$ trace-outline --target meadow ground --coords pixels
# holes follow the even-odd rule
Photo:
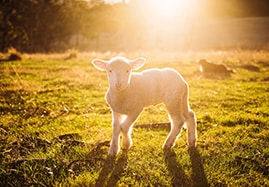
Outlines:
[[[161,147],[169,131],[169,124],[159,125],[157,123],[167,123],[168,119],[164,106],[160,105],[146,108],[137,122],[133,130],[133,147],[127,152],[122,152],[115,158],[107,157],[111,135],[111,113],[104,99],[104,95],[108,86],[105,74],[94,69],[90,62],[92,58],[107,58],[117,55],[112,53],[101,54],[97,53],[80,53],[76,55],[61,54],[49,55],[24,55],[22,61],[0,62],[0,186],[178,186],[269,186],[269,83],[269,51],[251,51],[238,50],[234,51],[214,51],[177,53],[141,52],[126,54],[120,54],[132,58],[143,56],[149,60],[144,69],[155,67],[171,67],[177,69],[185,78],[190,86],[190,103],[197,116],[199,138],[197,148],[189,150],[186,144],[185,129],[172,151],[164,152]],[[214,75],[206,76],[202,75],[195,61],[200,58],[207,58],[218,63],[223,63],[237,71],[229,76]]]

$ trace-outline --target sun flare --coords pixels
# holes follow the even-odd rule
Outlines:
[[[178,46],[185,48],[190,45],[192,40],[193,26],[195,22],[198,10],[200,5],[199,0],[131,0],[130,3],[133,8],[131,9],[133,17],[132,18],[136,20],[136,24],[135,28],[140,28],[136,34],[141,42],[143,39],[143,45],[140,46],[154,45],[154,48],[164,49],[164,47],[168,51],[169,47]]]
[[[152,9],[151,8],[154,17],[158,19],[176,19],[190,16],[191,15],[195,12],[196,6],[197,5],[196,0],[149,0],[148,4]]]

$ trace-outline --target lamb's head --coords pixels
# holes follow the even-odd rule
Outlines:
[[[207,66],[208,63],[210,63],[210,61],[206,59],[201,59],[196,62],[200,65],[200,72],[204,72],[204,67]]]
[[[209,62],[209,60],[205,59],[199,59],[201,60],[197,60],[197,62],[199,65],[203,65]]]
[[[143,66],[146,60],[145,59],[141,57],[134,60],[130,60],[126,58],[122,57],[115,57],[108,61],[97,59],[92,60],[92,64],[99,70],[107,72],[108,78],[109,83],[110,87],[113,91],[120,92],[124,90],[128,87],[130,83],[132,70],[137,70]]]

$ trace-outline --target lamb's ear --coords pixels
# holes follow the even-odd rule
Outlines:
[[[141,57],[138,58],[134,60],[130,61],[131,66],[132,64],[132,69],[134,70],[138,70],[139,69],[145,64],[146,60],[145,58]]]
[[[108,62],[100,59],[94,59],[93,58],[92,63],[94,66],[96,68],[101,71],[106,71],[106,69]]]

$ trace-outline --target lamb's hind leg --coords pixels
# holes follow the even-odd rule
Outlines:
[[[169,134],[163,146],[164,149],[168,149],[172,148],[175,144],[176,141],[180,134],[182,127],[184,123],[184,116],[179,113],[173,114],[170,113],[169,116],[171,124],[171,129]]]
[[[186,115],[185,113],[184,115],[186,118],[187,131],[187,135],[188,143],[189,147],[194,147],[196,146],[197,136],[197,126],[195,114],[192,110],[189,110]]]

